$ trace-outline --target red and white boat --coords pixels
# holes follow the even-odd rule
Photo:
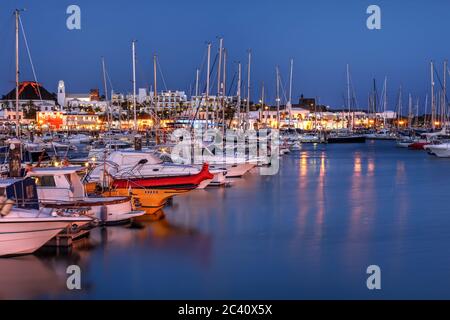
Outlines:
[[[111,184],[115,188],[123,188],[137,186],[144,188],[161,189],[195,189],[205,180],[212,179],[214,176],[209,171],[209,166],[205,163],[198,173],[190,173],[182,175],[164,175],[160,174],[151,176],[130,176],[130,175],[123,177],[116,176]]]
[[[424,133],[420,135],[420,138],[409,145],[408,148],[414,150],[424,150],[426,146],[431,144],[442,139],[443,138],[448,138],[448,136],[444,127],[442,130],[438,132]]]
[[[425,146],[430,144],[431,142],[427,140],[420,139],[413,142],[408,145],[408,148],[412,150],[424,150],[424,148]]]
[[[148,152],[133,151],[116,151],[110,154],[104,162],[99,162],[86,177],[86,182],[98,182],[104,186],[110,186],[112,181],[126,181],[130,180],[134,181],[149,180],[153,181],[147,187],[165,187],[175,185],[187,185],[190,189],[192,185],[205,187],[210,182],[214,181],[219,183],[224,181],[226,172],[223,168],[215,168],[210,171],[210,166],[196,166],[170,163],[164,162],[159,158],[153,154]]]

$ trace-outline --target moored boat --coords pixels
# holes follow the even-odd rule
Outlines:
[[[437,156],[437,157],[446,158],[450,157],[450,143],[446,142],[448,143],[434,144],[429,144],[425,146],[424,147],[424,148],[429,154]]]
[[[88,214],[98,219],[101,223],[108,224],[124,222],[136,217],[144,214],[143,210],[134,210],[131,198],[127,196],[111,197],[87,197],[84,186],[77,172],[84,168],[77,166],[67,166],[65,167],[56,167],[34,168],[27,173],[27,177],[33,177],[36,182],[38,195],[42,205],[48,208],[60,209],[81,208],[86,208]]]
[[[28,178],[10,178],[0,180],[0,256],[6,256],[28,254],[33,253],[62,231],[68,228],[72,229],[81,227],[92,222],[92,218],[82,215],[78,215],[62,210],[56,210],[45,208],[40,208],[38,202],[36,187],[33,180]]]
[[[168,200],[174,196],[188,192],[196,188],[205,180],[212,179],[213,175],[209,172],[207,163],[202,168],[198,173],[176,176],[160,176],[146,177],[130,176],[118,178],[114,178],[110,190],[104,193],[105,195],[128,196],[133,196],[138,202],[140,207],[148,214],[152,214],[158,211],[165,205]]]
[[[366,137],[363,135],[334,135],[336,136],[331,136],[327,137],[327,143],[365,143],[366,141]]]

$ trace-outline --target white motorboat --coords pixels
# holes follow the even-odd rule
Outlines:
[[[248,162],[245,158],[236,156],[225,156],[221,157],[213,154],[204,153],[202,156],[197,159],[194,156],[194,162],[196,165],[200,165],[200,163],[205,162],[209,164],[210,172],[213,173],[213,170],[218,169],[224,168],[226,171],[226,178],[240,178],[244,176],[248,172],[256,166],[256,162]]]
[[[446,158],[450,157],[450,142],[445,142],[447,143],[433,144],[429,144],[424,146],[424,148],[429,154],[437,156],[437,157]]]
[[[398,139],[396,143],[396,146],[402,148],[408,148],[411,144],[415,142],[417,140],[410,138],[405,138],[401,139]]]
[[[59,209],[80,208],[87,208],[87,214],[97,219],[102,223],[109,224],[123,222],[144,214],[144,211],[133,209],[132,200],[128,197],[87,197],[84,186],[77,172],[83,169],[81,166],[67,166],[65,167],[56,167],[34,168],[26,174],[35,179],[37,187],[37,192],[42,205],[46,207]]]
[[[294,142],[291,146],[291,148],[290,146],[291,151],[297,151],[301,150],[301,146],[299,142]]]
[[[304,143],[318,143],[320,142],[320,138],[319,135],[315,134],[308,134],[307,133],[299,135],[299,142]]]
[[[67,214],[63,215],[63,211],[46,208],[39,208],[38,199],[36,195],[36,187],[32,179],[24,178],[0,179],[0,256],[6,256],[28,254],[33,253],[66,228],[78,228],[84,225],[92,222],[92,218],[82,215]]]
[[[78,150],[77,146],[71,143],[64,143],[56,142],[52,142],[51,145],[52,146],[47,148],[50,149],[50,148],[55,150],[58,151]]]
[[[91,136],[84,134],[76,134],[68,137],[67,139],[70,144],[88,144],[88,143],[92,142],[93,138]]]
[[[107,158],[112,152],[116,151],[127,150],[131,150],[132,148],[132,144],[122,141],[111,141],[107,143],[99,143],[94,145],[89,151],[88,155],[88,159],[93,160],[104,160],[106,156]]]
[[[150,152],[134,151],[115,151],[110,154],[104,162],[100,161],[96,167],[87,175],[87,182],[99,182],[103,185],[108,185],[110,181],[110,177],[118,178],[137,177],[156,177],[181,176],[197,174],[201,171],[201,165],[187,165],[164,162],[156,155]],[[225,177],[228,171],[221,166],[209,166],[209,171],[214,175],[213,179],[204,180],[199,186],[200,189],[204,188],[210,184],[219,185],[225,183]]]
[[[372,133],[367,134],[365,135],[367,139],[374,140],[395,140],[397,139],[397,135],[394,133],[386,129],[382,129],[382,130]]]
[[[217,149],[216,151],[216,145],[211,144],[209,145],[203,145],[200,147],[201,153],[192,159],[179,158],[174,155],[174,162],[185,163],[190,163],[190,161],[196,164],[199,164],[203,162],[210,164],[210,167],[224,167],[227,171],[226,178],[240,178],[259,164],[264,165],[268,162],[267,157],[263,157],[251,154],[246,154],[247,147],[245,144],[237,145],[225,145],[225,150]]]

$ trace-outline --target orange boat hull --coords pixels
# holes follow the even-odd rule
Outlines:
[[[136,207],[146,212],[146,214],[154,214],[160,210],[164,207],[168,200],[174,196],[185,193],[190,191],[190,189],[153,189],[135,188],[131,189],[127,188],[117,188],[110,191],[104,192],[103,195],[108,196],[132,196],[135,201]]]

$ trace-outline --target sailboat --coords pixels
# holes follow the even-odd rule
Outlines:
[[[342,130],[335,132],[331,132],[326,138],[327,143],[365,143],[366,139],[366,136],[357,134],[354,133],[354,114],[351,109],[352,109],[352,98],[350,94],[351,90],[350,71],[348,63],[347,66],[346,72],[347,76],[347,96],[348,118],[349,116],[348,125],[348,130]]]
[[[383,95],[383,129],[377,131],[372,133],[366,134],[366,138],[372,140],[395,140],[397,139],[397,135],[393,132],[387,128],[386,114],[387,108],[387,77],[385,77],[382,95]],[[374,99],[374,106],[375,104],[375,100],[377,99]],[[376,96],[376,93],[374,93],[374,96]]]

